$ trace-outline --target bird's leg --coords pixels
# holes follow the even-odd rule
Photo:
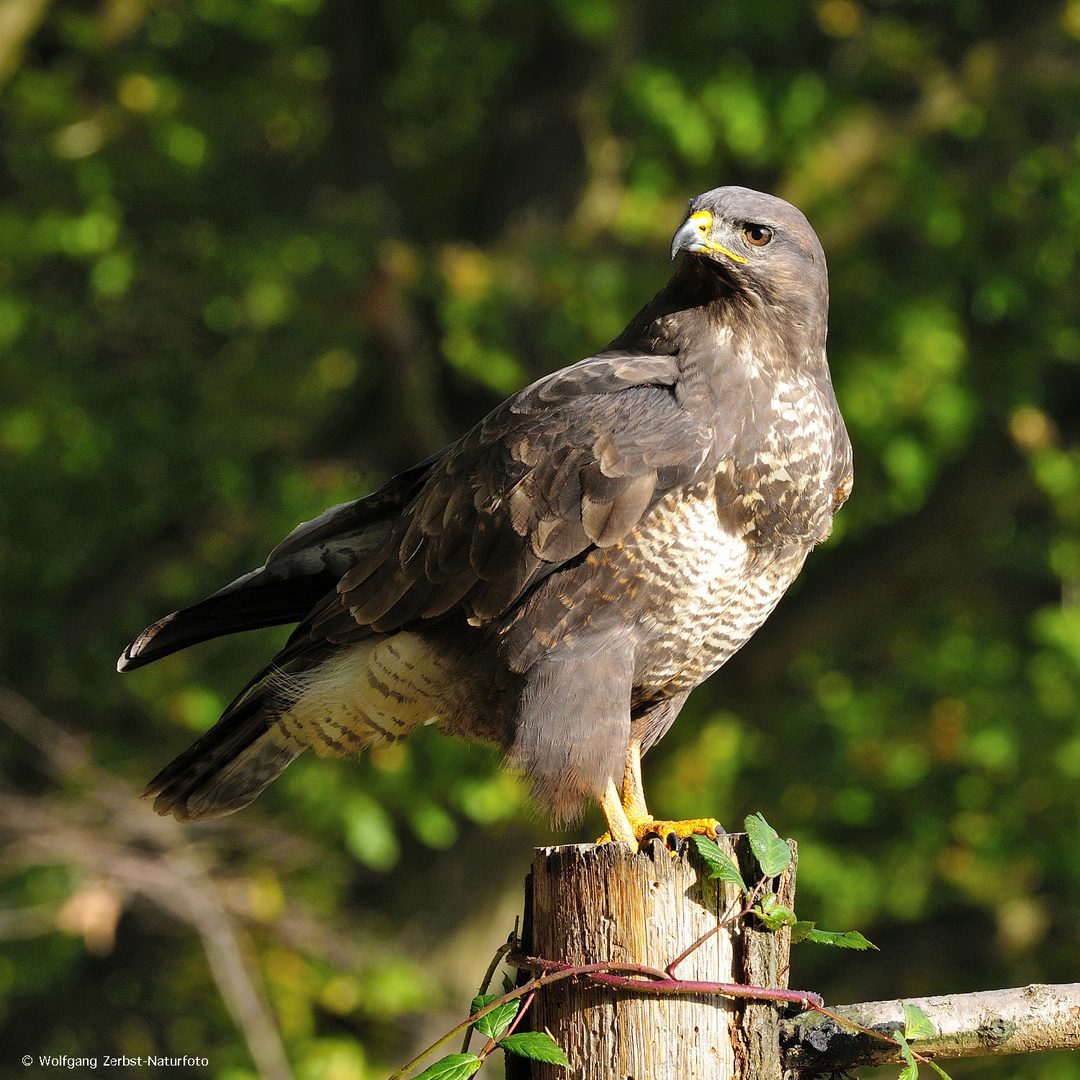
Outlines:
[[[724,831],[718,820],[710,818],[703,818],[680,821],[658,820],[649,813],[644,795],[641,773],[641,752],[639,743],[631,742],[628,748],[621,798],[612,780],[600,802],[610,829],[596,843],[625,840],[639,844],[650,835],[658,836],[669,848],[677,849],[681,840],[691,835],[700,834],[713,838]]]
[[[598,844],[614,841],[627,841],[637,845],[645,833],[637,831],[642,823],[653,821],[645,802],[641,777],[640,754],[640,745],[633,741],[628,748],[621,795],[613,780],[609,781],[608,787],[600,803],[608,824],[608,832],[597,840]]]
[[[622,791],[622,803],[628,817],[636,829],[640,823],[654,821],[649,812],[645,801],[641,771],[641,752],[639,743],[632,741],[628,747]]]
[[[636,846],[638,841],[633,826],[626,813],[620,798],[620,793],[613,780],[609,780],[608,785],[600,801],[600,805],[608,824],[608,831],[596,841],[599,844],[618,841],[630,842]]]

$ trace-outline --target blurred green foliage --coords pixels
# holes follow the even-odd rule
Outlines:
[[[273,631],[207,644],[119,680],[112,661],[141,626],[257,565],[285,531],[445,444],[520,384],[602,346],[667,277],[666,246],[690,195],[725,182],[760,187],[796,201],[818,229],[831,262],[833,378],[856,446],[856,486],[833,537],[757,639],[699,692],[645,767],[654,812],[739,819],[757,809],[800,844],[799,917],[866,932],[883,952],[856,956],[801,945],[792,978],[838,1001],[1077,979],[1080,962],[1080,2],[705,0],[654,5],[596,0],[53,0],[9,0],[27,15],[0,33],[0,573],[0,669],[7,684],[84,739],[98,768],[136,788],[210,723],[282,636]],[[247,941],[296,1077],[313,1080],[377,1078],[463,1009],[490,950],[509,930],[531,844],[548,836],[491,752],[427,733],[360,763],[303,759],[229,827],[193,827],[159,842],[199,864]],[[6,858],[0,888],[0,1053],[206,1054],[214,1080],[251,1080],[254,1065],[193,928],[79,853],[35,848],[23,812],[35,802],[90,837],[113,810],[83,811],[105,772],[50,775],[39,752],[13,732],[0,742]],[[955,1076],[1080,1077],[1075,1059],[1050,1056],[956,1066]]]

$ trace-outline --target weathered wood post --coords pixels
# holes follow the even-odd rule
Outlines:
[[[527,955],[574,965],[613,961],[663,969],[740,908],[744,902],[735,886],[711,880],[687,843],[676,856],[656,840],[636,854],[623,844],[563,846],[537,849],[527,883],[523,949]],[[782,1080],[777,1005],[708,995],[658,997],[573,978],[542,988],[528,1012],[528,1027],[549,1032],[569,1057],[573,1080]],[[745,919],[735,919],[681,961],[674,975],[680,979],[773,987],[786,986],[790,933],[754,929]],[[507,1080],[568,1080],[565,1068],[508,1057]],[[745,835],[720,837],[720,846],[738,863],[750,888],[761,877]],[[794,902],[795,861],[773,886],[786,906]]]

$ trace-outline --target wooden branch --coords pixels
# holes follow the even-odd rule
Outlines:
[[[71,778],[91,767],[92,763],[83,741],[40,712],[33,703],[7,686],[0,684],[0,722],[36,748],[40,752],[44,768],[53,779]]]
[[[292,1071],[265,995],[247,931],[222,902],[218,888],[199,853],[174,826],[149,813],[129,786],[94,765],[83,742],[37,710],[33,704],[9,688],[0,685],[0,722],[32,743],[40,751],[44,770],[56,780],[87,782],[84,797],[61,799],[0,794],[0,839],[7,839],[3,856],[16,863],[39,864],[57,861],[85,869],[130,893],[138,893],[195,929],[201,939],[211,976],[247,1044],[260,1075],[269,1080],[292,1080]],[[131,841],[152,837],[160,851],[147,852]]]
[[[171,853],[163,857],[116,845],[86,829],[64,823],[27,800],[7,795],[0,798],[0,829],[18,833],[14,854],[33,864],[60,861],[85,868],[133,893],[139,893],[176,918],[192,926],[200,936],[213,979],[247,1043],[260,1075],[269,1080],[291,1080],[293,1075],[271,1013],[262,992],[261,981],[246,930],[221,906],[213,883],[195,859],[182,853]]]
[[[888,1036],[905,1030],[904,1004],[918,1006],[936,1028],[936,1036],[911,1042],[913,1051],[928,1058],[952,1058],[1080,1049],[1080,983],[1053,985],[1033,985],[1021,988],[933,997],[871,1002],[830,1007],[828,1012],[860,1027]],[[780,1039],[785,1069],[809,1072],[902,1062],[897,1045],[859,1031],[821,1012],[809,1010],[781,1023]]]

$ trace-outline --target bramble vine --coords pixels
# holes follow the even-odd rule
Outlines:
[[[792,861],[791,849],[760,813],[743,821],[751,848],[762,875],[752,888],[748,887],[737,864],[712,840],[698,834],[690,838],[708,879],[729,883],[738,889],[743,903],[662,969],[644,965],[606,961],[577,966],[523,954],[516,928],[492,959],[477,996],[472,1000],[469,1018],[452,1029],[391,1076],[388,1080],[403,1080],[411,1071],[461,1033],[465,1033],[461,1051],[441,1058],[416,1075],[413,1080],[468,1080],[495,1050],[569,1068],[569,1060],[549,1033],[517,1030],[537,994],[546,986],[568,978],[582,978],[621,990],[647,994],[710,994],[739,999],[768,1000],[815,1010],[848,1027],[897,1046],[906,1064],[898,1080],[917,1080],[919,1064],[927,1064],[945,1080],[950,1078],[936,1063],[912,1050],[911,1043],[936,1034],[932,1023],[918,1007],[905,1004],[905,1030],[891,1035],[858,1026],[826,1008],[822,998],[814,992],[675,978],[675,969],[714,935],[740,919],[754,918],[768,931],[790,928],[792,944],[803,941],[861,950],[877,948],[858,931],[836,932],[819,930],[812,921],[799,920],[792,909],[781,904],[769,884],[785,872]],[[513,968],[534,973],[534,977],[517,987],[509,974],[503,973],[502,996],[486,992],[502,963]],[[476,1054],[468,1050],[474,1033],[487,1040]]]

